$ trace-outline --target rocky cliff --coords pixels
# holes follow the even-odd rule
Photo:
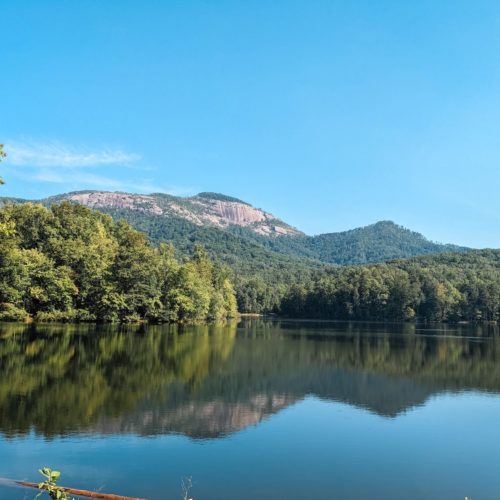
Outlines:
[[[161,194],[144,195],[116,192],[91,191],[70,193],[57,197],[57,201],[64,199],[93,208],[116,208],[134,210],[156,215],[165,216],[174,215],[200,226],[210,225],[221,228],[225,228],[231,225],[245,227],[261,235],[298,235],[302,233],[282,221],[271,214],[239,200],[214,193],[202,193],[193,197],[184,198]]]

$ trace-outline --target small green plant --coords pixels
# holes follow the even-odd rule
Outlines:
[[[35,498],[40,497],[44,491],[47,491],[51,499],[56,500],[70,500],[70,496],[64,491],[59,487],[57,486],[57,482],[61,474],[59,471],[54,471],[47,467],[38,470],[45,477],[45,481],[38,484],[38,489],[43,490]]]

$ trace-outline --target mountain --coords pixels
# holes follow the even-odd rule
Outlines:
[[[270,213],[254,207],[246,202],[223,194],[203,192],[191,197],[178,197],[161,193],[147,195],[118,192],[82,191],[63,194],[39,201],[47,206],[65,200],[81,204],[107,213],[113,217],[125,219],[135,227],[145,232],[154,242],[171,241],[182,251],[190,251],[195,243],[203,244],[210,253],[233,267],[237,264],[251,272],[265,262],[270,261],[286,265],[291,261],[296,265],[310,262],[340,265],[361,264],[447,252],[461,252],[469,249],[453,245],[445,245],[428,240],[423,235],[409,230],[390,221],[385,221],[348,231],[308,236]],[[2,198],[0,202],[23,202],[24,200]]]
[[[293,317],[360,320],[406,320],[418,318],[434,321],[493,321],[500,317],[499,297],[498,251],[476,251],[452,245],[444,245],[427,240],[424,236],[387,221],[345,232],[308,236],[267,212],[253,207],[246,202],[220,194],[204,193],[188,198],[181,198],[163,194],[144,195],[93,191],[84,191],[64,194],[38,201],[48,206],[65,201],[84,205],[110,215],[116,220],[124,219],[148,236],[152,243],[173,243],[172,249],[181,260],[194,254],[196,245],[202,245],[216,262],[216,268],[234,284],[239,312],[247,313],[273,313]],[[15,212],[33,212],[28,207],[18,210],[14,208],[0,212],[6,217]],[[18,199],[0,199],[0,203],[24,203]],[[219,269],[219,263],[226,264],[226,269]],[[91,209],[84,213],[96,215]]]
[[[50,203],[66,200],[97,209],[114,209],[135,211],[154,216],[183,219],[197,226],[205,226],[226,229],[231,226],[236,226],[244,228],[258,235],[268,236],[287,235],[298,235],[303,234],[274,216],[245,202],[238,199],[217,193],[202,192],[195,196],[183,198],[161,193],[145,195],[115,192],[84,191],[64,194],[46,199],[41,202]]]
[[[179,258],[192,254],[195,244],[201,244],[213,259],[217,260],[229,267],[232,280],[237,291],[239,312],[269,312],[277,308],[286,290],[295,283],[309,281],[326,266],[321,262],[271,250],[260,243],[258,238],[275,239],[273,235],[265,237],[260,233],[268,231],[270,235],[280,234],[281,229],[300,235],[298,231],[267,213],[254,208],[241,201],[221,195],[204,193],[188,199],[164,195],[142,195],[85,191],[64,194],[36,201],[48,206],[66,201],[83,204],[112,216],[116,220],[124,219],[137,229],[145,233],[153,243],[173,242]],[[10,198],[0,198],[0,205],[8,203],[25,203],[30,200]],[[232,233],[230,229],[237,227],[245,231],[246,238]],[[249,221],[250,215],[254,215],[254,222]]]
[[[354,265],[379,262],[389,260],[424,255],[452,252],[462,252],[469,249],[460,246],[433,242],[427,239],[421,234],[405,228],[390,221],[381,221],[371,225],[343,232],[322,234],[315,236],[310,236],[290,238],[280,238],[265,242],[265,246],[279,252],[316,259],[323,262],[341,265]]]

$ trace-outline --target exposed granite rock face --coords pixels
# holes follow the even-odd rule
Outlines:
[[[163,214],[163,210],[157,205],[153,197],[145,195],[141,195],[124,193],[98,192],[88,192],[84,193],[67,194],[66,199],[93,208],[104,208],[108,207],[117,208],[124,208],[142,211],[159,215]]]
[[[241,202],[215,200],[204,198],[194,197],[189,199],[189,202],[201,211],[199,217],[202,223],[207,223],[222,227],[233,225],[247,227],[259,234],[266,235],[279,235],[300,234],[297,230],[284,223],[271,214]]]
[[[214,201],[206,200],[210,205],[211,210],[221,219],[239,225],[247,225],[252,223],[265,221],[267,220],[274,219],[274,217],[262,211],[250,206],[234,202],[225,202],[216,200]],[[206,202],[204,206],[208,206]]]
[[[205,195],[185,198],[161,195],[145,195],[115,192],[82,192],[65,194],[62,198],[93,208],[117,208],[141,211],[166,217],[173,215],[180,217],[200,226],[208,225],[223,228],[233,225],[247,228],[258,234],[267,236],[294,235],[302,234],[297,230],[281,221],[271,214],[240,201],[232,201],[210,198]]]

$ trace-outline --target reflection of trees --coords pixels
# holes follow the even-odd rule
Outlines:
[[[354,370],[399,377],[403,377],[448,389],[475,389],[500,392],[500,337],[480,338],[461,337],[425,336],[412,334],[404,335],[368,335],[352,332],[346,335],[337,336],[333,343],[328,342],[326,346],[318,346],[314,356],[323,364],[329,364]]]
[[[132,410],[148,394],[159,391],[173,381],[181,382],[193,390],[208,373],[221,368],[231,349],[236,331],[235,324],[224,326],[192,326],[185,332],[178,326],[144,328],[79,325],[24,327],[3,324],[0,344],[0,428],[5,432],[27,432],[32,427],[47,435],[86,428],[100,416],[113,416]]]
[[[253,424],[308,394],[358,405],[388,416],[420,403],[438,391],[471,389],[500,392],[500,337],[495,328],[454,332],[456,337],[428,336],[416,333],[414,326],[390,327],[363,325],[345,325],[332,328],[306,324],[251,322],[243,324],[236,338],[236,325],[179,327],[175,326],[130,327],[81,325],[54,326],[0,325],[0,428],[5,434],[26,433],[32,428],[49,436],[73,431],[134,432],[141,433],[178,432],[198,436],[216,436]]]
[[[255,359],[273,355],[282,360],[290,358],[286,364],[300,369],[303,365],[327,366],[399,377],[404,377],[449,388],[500,391],[500,332],[497,326],[476,326],[452,327],[445,325],[440,328],[445,335],[432,334],[433,330],[419,330],[414,324],[384,325],[356,323],[340,323],[334,326],[328,324],[284,322],[276,324],[255,321],[247,324],[244,330],[246,338],[266,338],[268,343],[264,343],[262,353],[256,354]],[[278,344],[270,349],[269,343],[278,337],[282,340],[295,341],[296,349],[289,349],[289,344]]]

